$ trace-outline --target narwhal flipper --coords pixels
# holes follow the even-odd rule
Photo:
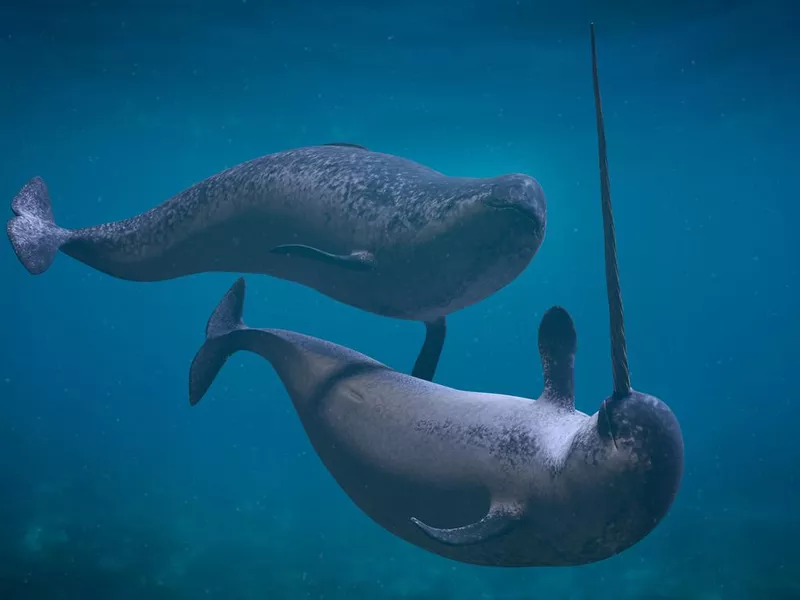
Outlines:
[[[432,382],[441,355],[446,333],[446,320],[443,316],[434,321],[425,323],[426,329],[426,335],[424,343],[420,351],[412,371],[412,376]]]
[[[196,355],[191,365],[189,383],[189,396],[191,405],[197,404],[206,393],[228,358],[240,348],[231,335],[238,331],[247,331],[242,317],[245,294],[245,282],[243,278],[238,278],[217,306],[209,319],[206,328],[206,341]]]
[[[470,545],[484,542],[505,534],[512,530],[522,517],[522,509],[517,503],[494,503],[487,514],[478,522],[458,528],[444,529],[435,528],[427,525],[415,518],[410,520],[431,538],[444,544],[455,546]]]
[[[37,275],[47,271],[61,247],[70,240],[72,233],[68,230],[58,227],[54,220],[49,193],[44,181],[39,177],[34,177],[22,188],[12,201],[11,207],[16,216],[7,222],[7,234],[17,257],[26,269],[32,274]]]
[[[544,315],[540,323],[538,334],[538,346],[540,354],[544,378],[544,389],[539,401],[549,402],[570,410],[574,410],[574,367],[577,344],[577,336],[574,323],[568,312],[563,308],[556,306],[549,309]]]
[[[283,244],[270,249],[270,253],[291,256],[295,256],[319,261],[352,270],[363,271],[374,269],[377,265],[375,257],[371,252],[363,250],[359,251],[354,251],[346,255],[339,255],[327,252],[308,245],[298,244]]]

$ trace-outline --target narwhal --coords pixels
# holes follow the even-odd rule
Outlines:
[[[32,275],[46,272],[59,251],[113,277],[136,281],[160,281],[208,271],[264,274],[303,284],[345,304],[380,315],[426,323],[426,339],[413,371],[415,376],[432,380],[444,342],[447,315],[478,302],[509,284],[527,267],[543,241],[546,227],[546,200],[540,184],[531,176],[517,173],[485,178],[451,177],[410,160],[351,144],[325,144],[274,153],[235,166],[193,185],[155,208],[129,219],[76,230],[66,230],[55,224],[48,189],[40,176],[29,181],[14,198],[7,233],[18,258]]]
[[[439,555],[465,563],[499,566],[556,566],[579,565],[603,560],[634,545],[656,527],[675,499],[683,473],[683,440],[678,420],[666,404],[655,397],[632,389],[629,378],[598,76],[594,26],[591,31],[593,73],[598,129],[607,280],[610,311],[614,390],[592,417],[574,409],[574,363],[577,338],[572,319],[564,308],[554,307],[544,313],[537,338],[544,376],[544,390],[538,399],[458,390],[409,376],[355,351],[326,341],[285,330],[248,328],[242,320],[245,284],[240,278],[221,301],[208,322],[205,341],[191,365],[189,391],[192,406],[202,398],[229,356],[244,349],[268,359],[287,389],[311,443],[325,466],[352,501],[377,523],[400,538]]]

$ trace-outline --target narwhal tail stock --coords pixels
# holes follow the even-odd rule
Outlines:
[[[58,251],[71,238],[71,232],[56,225],[54,221],[49,193],[43,180],[39,177],[33,177],[19,192],[12,201],[11,207],[16,216],[9,220],[7,226],[8,237],[19,260],[30,273],[36,275],[43,273],[50,267]]]
[[[594,95],[596,111],[602,208],[603,219],[607,292],[609,305],[614,395],[619,397],[630,393],[631,388],[626,346],[621,291],[618,268],[614,222],[611,202],[606,143],[597,64],[597,55],[594,23],[590,24]]]
[[[214,310],[206,326],[206,340],[196,355],[190,368],[189,387],[190,404],[195,405],[202,399],[228,358],[242,348],[241,340],[236,340],[236,334],[248,330],[242,318],[245,295],[245,282],[243,278],[238,278]]]

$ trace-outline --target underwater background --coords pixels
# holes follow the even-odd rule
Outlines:
[[[537,397],[543,385],[535,336],[542,313],[553,304],[567,307],[576,322],[579,344],[576,368],[577,408],[593,414],[611,389],[596,137],[590,71],[589,22],[595,21],[633,387],[665,399],[681,422],[687,451],[683,484],[670,513],[646,539],[615,558],[578,568],[498,569],[463,565],[425,552],[389,534],[356,509],[319,462],[274,371],[261,358],[241,353],[230,359],[204,401],[190,409],[187,394],[188,369],[211,312],[237,274],[206,274],[146,285],[113,279],[60,254],[47,274],[31,277],[3,237],[0,256],[0,599],[477,599],[481,600],[800,599],[798,397],[800,162],[800,6],[788,0],[737,1],[331,0],[265,1],[251,0],[1,0],[0,10],[0,194],[8,202],[34,174],[48,182],[58,224],[77,228],[134,215],[226,167],[267,153],[324,142],[350,142],[415,160],[451,175],[487,176],[520,170],[540,180],[549,203],[546,240],[526,272],[499,293],[449,317],[448,338],[435,380],[453,387]],[[363,313],[296,284],[250,274],[246,318],[250,325],[296,330],[357,349],[400,370],[409,372],[425,333],[422,325]]]

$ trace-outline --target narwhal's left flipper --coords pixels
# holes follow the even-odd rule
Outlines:
[[[412,376],[429,381],[432,381],[436,371],[445,339],[446,331],[446,321],[445,317],[440,317],[434,321],[425,323],[426,327],[426,337],[418,356],[412,371]]]
[[[505,534],[512,530],[521,519],[523,514],[522,507],[516,503],[498,503],[493,504],[486,516],[479,521],[475,523],[461,527],[449,529],[440,529],[429,526],[414,518],[410,520],[419,527],[431,538],[447,545],[458,546],[482,543]]]
[[[335,254],[310,246],[302,244],[284,244],[274,247],[269,251],[273,254],[277,254],[289,256],[294,256],[317,261],[327,264],[345,268],[354,271],[367,271],[375,269],[377,265],[377,261],[375,257],[371,252],[364,250],[360,250],[354,251],[348,254]]]

